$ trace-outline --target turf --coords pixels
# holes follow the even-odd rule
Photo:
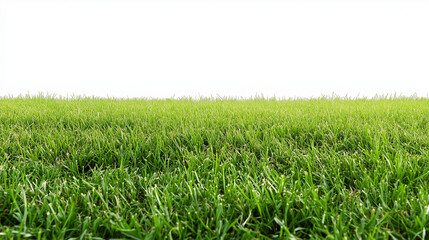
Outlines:
[[[129,100],[88,98],[56,99],[45,97],[0,98],[0,238],[13,239],[189,239],[412,239],[428,239],[429,221],[429,100],[416,98],[370,99],[321,99],[277,101],[264,99],[242,100],[233,99],[167,100]]]

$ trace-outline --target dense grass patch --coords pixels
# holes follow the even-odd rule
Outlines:
[[[256,100],[178,100],[52,99],[35,96],[34,98],[0,99],[0,238],[95,239],[122,238],[137,239],[232,238],[289,239],[428,239],[429,221],[429,101],[422,99],[406,99],[351,100],[331,99],[283,101]]]

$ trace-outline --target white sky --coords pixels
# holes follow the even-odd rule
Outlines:
[[[377,94],[394,94],[429,96],[429,1],[405,0],[374,0],[317,1],[221,0],[155,0],[150,1],[102,0],[73,1],[69,0],[0,0],[0,96],[42,92],[63,95],[80,94],[100,96],[127,97],[149,97],[158,98],[202,95],[248,97],[262,94],[267,97],[315,97],[335,93],[341,96],[373,96]]]

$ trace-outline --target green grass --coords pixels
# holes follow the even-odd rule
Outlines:
[[[131,100],[77,98],[72,100],[41,97],[0,99],[0,239],[108,239],[113,238],[136,239],[253,239],[429,239],[429,234],[425,229],[429,227],[429,100],[413,98],[344,100],[334,99],[279,101],[257,99],[249,100]]]

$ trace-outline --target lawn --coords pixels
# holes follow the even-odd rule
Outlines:
[[[416,98],[349,99],[330,98],[275,101],[267,99],[200,99],[158,100],[79,98],[59,99],[47,97],[0,98],[0,238],[17,239],[244,239],[429,239],[429,234],[425,229],[429,227],[429,100]]]

